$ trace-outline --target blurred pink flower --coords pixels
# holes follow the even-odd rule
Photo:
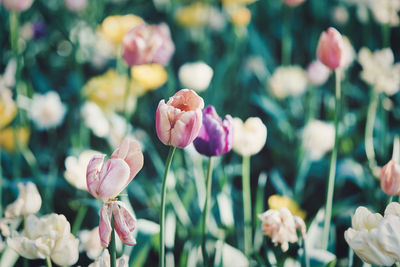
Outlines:
[[[124,37],[123,42],[123,57],[125,61],[129,66],[155,63],[166,66],[175,50],[174,44],[171,38],[169,27],[164,23],[157,25],[151,25],[143,23],[132,28]]]
[[[320,61],[316,60],[311,63],[307,68],[307,77],[309,81],[312,85],[319,86],[325,83],[328,79],[331,73],[330,69],[322,63]]]
[[[119,147],[115,150],[110,159],[103,163],[105,155],[97,155],[92,158],[87,167],[87,171],[86,175],[88,190],[93,196],[106,202],[111,198],[116,197],[133,179],[143,166],[143,156],[140,145],[136,140],[126,138]]]
[[[306,1],[304,0],[284,0],[285,3],[290,6],[294,7],[299,5],[303,3],[304,2]]]
[[[108,247],[111,237],[112,230],[111,223],[111,217],[113,220],[115,230],[123,243],[132,246],[136,244],[136,240],[133,236],[133,231],[136,225],[136,220],[132,213],[128,210],[124,203],[119,201],[112,201],[104,204],[101,209],[100,213],[100,217],[99,232],[101,243],[103,247]]]
[[[78,12],[83,10],[87,7],[88,3],[88,0],[64,0],[65,6],[70,10],[74,12]]]
[[[158,137],[165,145],[169,145],[181,148],[188,146],[198,135],[202,124],[202,110],[204,106],[204,102],[202,98],[196,94],[193,90],[183,89],[176,93],[173,97],[172,96],[166,104],[164,100],[160,101],[157,109],[156,118],[156,128]]]
[[[382,189],[387,195],[394,196],[400,195],[400,165],[396,162],[394,160],[391,160],[381,169],[380,174],[380,184]]]
[[[331,27],[325,32],[322,32],[318,43],[317,52],[317,56],[320,61],[328,67],[333,70],[339,67],[341,62],[343,51],[344,42],[342,36],[335,28]]]
[[[14,11],[24,11],[30,8],[33,2],[33,0],[0,0],[0,4],[1,3],[8,9]]]

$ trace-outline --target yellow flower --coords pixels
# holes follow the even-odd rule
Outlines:
[[[175,17],[179,24],[186,27],[201,27],[205,25],[207,23],[209,14],[209,6],[201,2],[196,2],[192,4],[178,9],[175,14]]]
[[[250,23],[251,17],[251,13],[249,9],[243,6],[238,6],[234,5],[236,6],[231,6],[227,7],[227,10],[230,16],[230,19],[234,25],[239,26],[246,26]]]
[[[100,27],[100,32],[110,41],[115,44],[121,44],[124,36],[127,32],[135,26],[139,24],[144,22],[142,18],[132,14],[127,15],[123,16],[118,15],[114,16],[110,16],[104,19],[104,20]]]
[[[298,204],[292,199],[288,197],[277,195],[273,195],[268,198],[268,204],[270,209],[278,210],[284,207],[288,208],[293,215],[298,216],[304,220],[306,216],[306,212],[300,208]]]
[[[92,78],[87,82],[83,89],[83,93],[90,101],[95,103],[106,112],[123,111],[125,104],[126,85],[127,81],[127,76],[118,74],[115,70],[108,70],[105,74]],[[128,98],[128,102],[127,102],[129,111],[133,111],[136,105],[135,84],[131,81]]]
[[[21,127],[17,128],[10,127],[3,129],[0,132],[0,147],[1,147],[8,152],[14,152],[17,146],[16,142],[15,141],[15,136],[17,136],[19,144],[17,145],[21,148],[19,149],[26,147],[28,143],[30,134],[30,129],[27,127]]]
[[[166,71],[164,67],[158,64],[147,64],[145,65],[141,65],[135,66],[131,68],[131,77],[142,89],[142,93],[149,90],[154,90],[160,87],[166,83],[168,77]],[[141,92],[136,92],[140,94]]]
[[[1,129],[9,124],[15,117],[17,113],[17,107],[15,102],[13,101],[12,96],[11,90],[7,89],[0,91],[0,129]]]

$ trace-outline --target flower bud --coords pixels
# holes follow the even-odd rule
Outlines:
[[[19,12],[24,11],[30,8],[33,3],[33,0],[1,0],[0,3],[1,3],[8,9],[13,11],[17,11]]]
[[[330,27],[326,32],[322,32],[318,43],[317,52],[317,56],[320,61],[332,70],[334,70],[340,66],[343,54],[343,39],[340,33],[334,28]]]
[[[400,195],[400,164],[396,163],[394,160],[390,160],[380,171],[380,181],[381,189],[388,195],[392,196],[396,196]]]

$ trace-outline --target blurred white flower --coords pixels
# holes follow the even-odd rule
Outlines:
[[[101,153],[97,151],[89,150],[85,150],[78,157],[72,156],[68,156],[65,160],[65,169],[64,176],[67,181],[72,185],[78,189],[87,191],[86,175],[86,171],[88,164],[92,157]]]
[[[373,53],[367,48],[363,47],[358,54],[358,60],[362,67],[361,78],[368,84],[372,86],[378,92],[383,92],[390,96],[395,94],[399,91],[400,87],[400,63],[394,64],[394,56],[392,50],[389,48],[378,50]]]
[[[376,21],[381,24],[389,24],[394,27],[400,25],[400,19],[398,13],[400,10],[400,1],[398,0],[369,0],[369,6]]]
[[[64,116],[66,112],[66,107],[61,101],[59,95],[54,91],[52,91],[42,95],[40,94],[34,94],[29,106],[28,114],[38,129],[47,129],[54,128],[58,126],[62,123]]]
[[[18,186],[19,194],[17,199],[12,203],[7,206],[5,212],[5,217],[8,219],[12,219],[16,218],[20,216],[26,216],[37,213],[41,209],[42,200],[37,188],[35,184],[31,182],[24,183],[20,182],[17,186]]]
[[[108,251],[108,249],[104,249],[103,253],[97,258],[95,262],[91,263],[88,267],[110,267],[110,255]],[[129,257],[125,255],[124,255],[117,259],[116,264],[119,267],[128,267],[129,259]]]
[[[222,258],[223,266],[226,267],[247,267],[249,266],[249,262],[246,256],[238,249],[229,245],[230,244],[224,243],[222,249]]]
[[[145,234],[152,235],[156,234],[160,232],[160,225],[152,221],[144,219],[138,219],[137,222],[137,231],[142,233]]]
[[[346,69],[351,65],[354,60],[356,55],[355,52],[355,51],[348,37],[344,36],[343,37],[343,47],[341,60],[340,64],[340,68],[345,70]]]
[[[301,67],[297,66],[279,66],[270,78],[268,84],[271,91],[273,95],[279,99],[285,98],[291,96],[296,96],[300,95],[306,91],[307,85],[307,78],[306,73]]]
[[[347,10],[348,9],[343,6],[339,5],[334,8],[332,12],[332,16],[335,22],[340,25],[344,25],[348,22],[349,18],[349,14]]]
[[[107,137],[107,139],[112,148],[115,149],[121,144],[122,140],[126,137],[126,133],[129,133],[132,127],[131,126],[122,116],[115,114],[117,113],[113,113],[108,116],[108,117],[110,124],[110,131]]]
[[[77,12],[84,10],[87,6],[88,4],[88,0],[64,0],[65,5],[68,9],[72,11]]]
[[[85,102],[81,109],[81,113],[85,124],[89,129],[91,129],[94,134],[99,137],[105,137],[109,134],[110,128],[109,122],[108,121],[103,112],[99,106],[93,102]]]
[[[82,250],[86,251],[87,257],[93,260],[94,260],[100,256],[103,250],[100,239],[99,234],[99,227],[95,227],[94,229],[90,230],[83,230],[79,232],[79,236],[80,244],[82,248]]]
[[[5,89],[14,87],[15,83],[15,79],[16,69],[17,67],[15,59],[12,59],[8,62],[3,74],[1,75],[0,76],[0,92]]]
[[[379,213],[371,213],[366,207],[358,207],[352,219],[352,228],[347,229],[344,234],[345,239],[348,244],[363,261],[367,263],[379,266],[390,266],[400,261],[400,230],[398,226],[400,223],[400,204],[396,202],[391,202],[387,207],[383,218]]]
[[[7,240],[8,246],[15,250],[20,256],[30,259],[44,259],[49,256],[53,262],[61,266],[76,264],[79,254],[78,248],[79,240],[74,237],[70,232],[70,225],[64,215],[53,214],[52,214],[39,218],[33,215],[28,216],[26,220],[25,228],[21,233],[13,232],[11,236]]]
[[[328,79],[331,73],[331,70],[326,66],[318,60],[315,60],[308,66],[307,71],[307,76],[308,80],[312,85],[319,86],[325,83]]]
[[[346,4],[355,6],[356,8],[356,14],[359,21],[364,24],[369,22],[369,1],[371,0],[342,0],[342,2],[346,3]]]
[[[334,145],[335,135],[335,130],[333,125],[319,120],[310,120],[304,128],[302,134],[302,145],[304,149],[308,152],[311,159],[313,160],[317,160],[321,159],[324,155],[326,153],[332,149]]]
[[[267,129],[259,117],[250,117],[244,122],[239,118],[233,118],[234,133],[234,137],[233,150],[237,153],[243,156],[250,156],[256,154],[261,151],[265,144],[267,137]]]
[[[208,20],[208,25],[210,28],[211,29],[215,31],[222,31],[225,27],[227,23],[227,19],[223,12],[222,13],[220,9],[214,7],[210,7],[209,9]]]
[[[304,221],[300,217],[294,216],[291,213],[288,209],[284,207],[278,210],[270,209],[263,213],[258,215],[259,218],[262,222],[262,229],[265,235],[270,237],[275,246],[279,243],[283,252],[287,251],[289,247],[289,242],[293,243],[298,241],[297,230],[299,230],[304,239],[306,232]]]
[[[213,69],[204,62],[195,62],[191,63],[186,63],[179,68],[178,76],[181,83],[185,88],[192,89],[199,92],[203,91],[207,89],[210,83],[213,76]]]

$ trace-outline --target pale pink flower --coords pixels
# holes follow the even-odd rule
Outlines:
[[[20,11],[18,12],[24,11],[30,8],[33,2],[33,0],[0,0],[0,4],[1,3],[8,9],[14,11]]]
[[[316,60],[311,63],[307,68],[307,76],[308,80],[312,85],[319,86],[324,84],[328,79],[331,73],[331,70],[326,66],[322,63],[320,61]]]
[[[303,3],[304,2],[306,1],[304,0],[284,0],[285,3],[290,6],[295,7]]]
[[[390,160],[380,171],[380,184],[382,189],[387,195],[394,196],[400,195],[400,164],[399,164],[393,160]]]
[[[88,0],[64,0],[65,5],[68,9],[72,11],[77,12],[84,10],[87,6],[88,4]]]
[[[343,43],[343,39],[340,33],[334,28],[330,27],[326,32],[322,32],[318,43],[317,52],[317,56],[320,61],[328,67],[333,70],[334,70],[340,66],[343,54],[344,45]]]
[[[204,100],[193,91],[188,89],[182,89],[176,93],[173,97],[172,96],[166,104],[164,100],[160,101],[157,109],[156,118],[156,128],[158,137],[165,145],[169,145],[181,148],[188,146],[198,135],[199,132],[202,125],[202,110],[204,107]]]

